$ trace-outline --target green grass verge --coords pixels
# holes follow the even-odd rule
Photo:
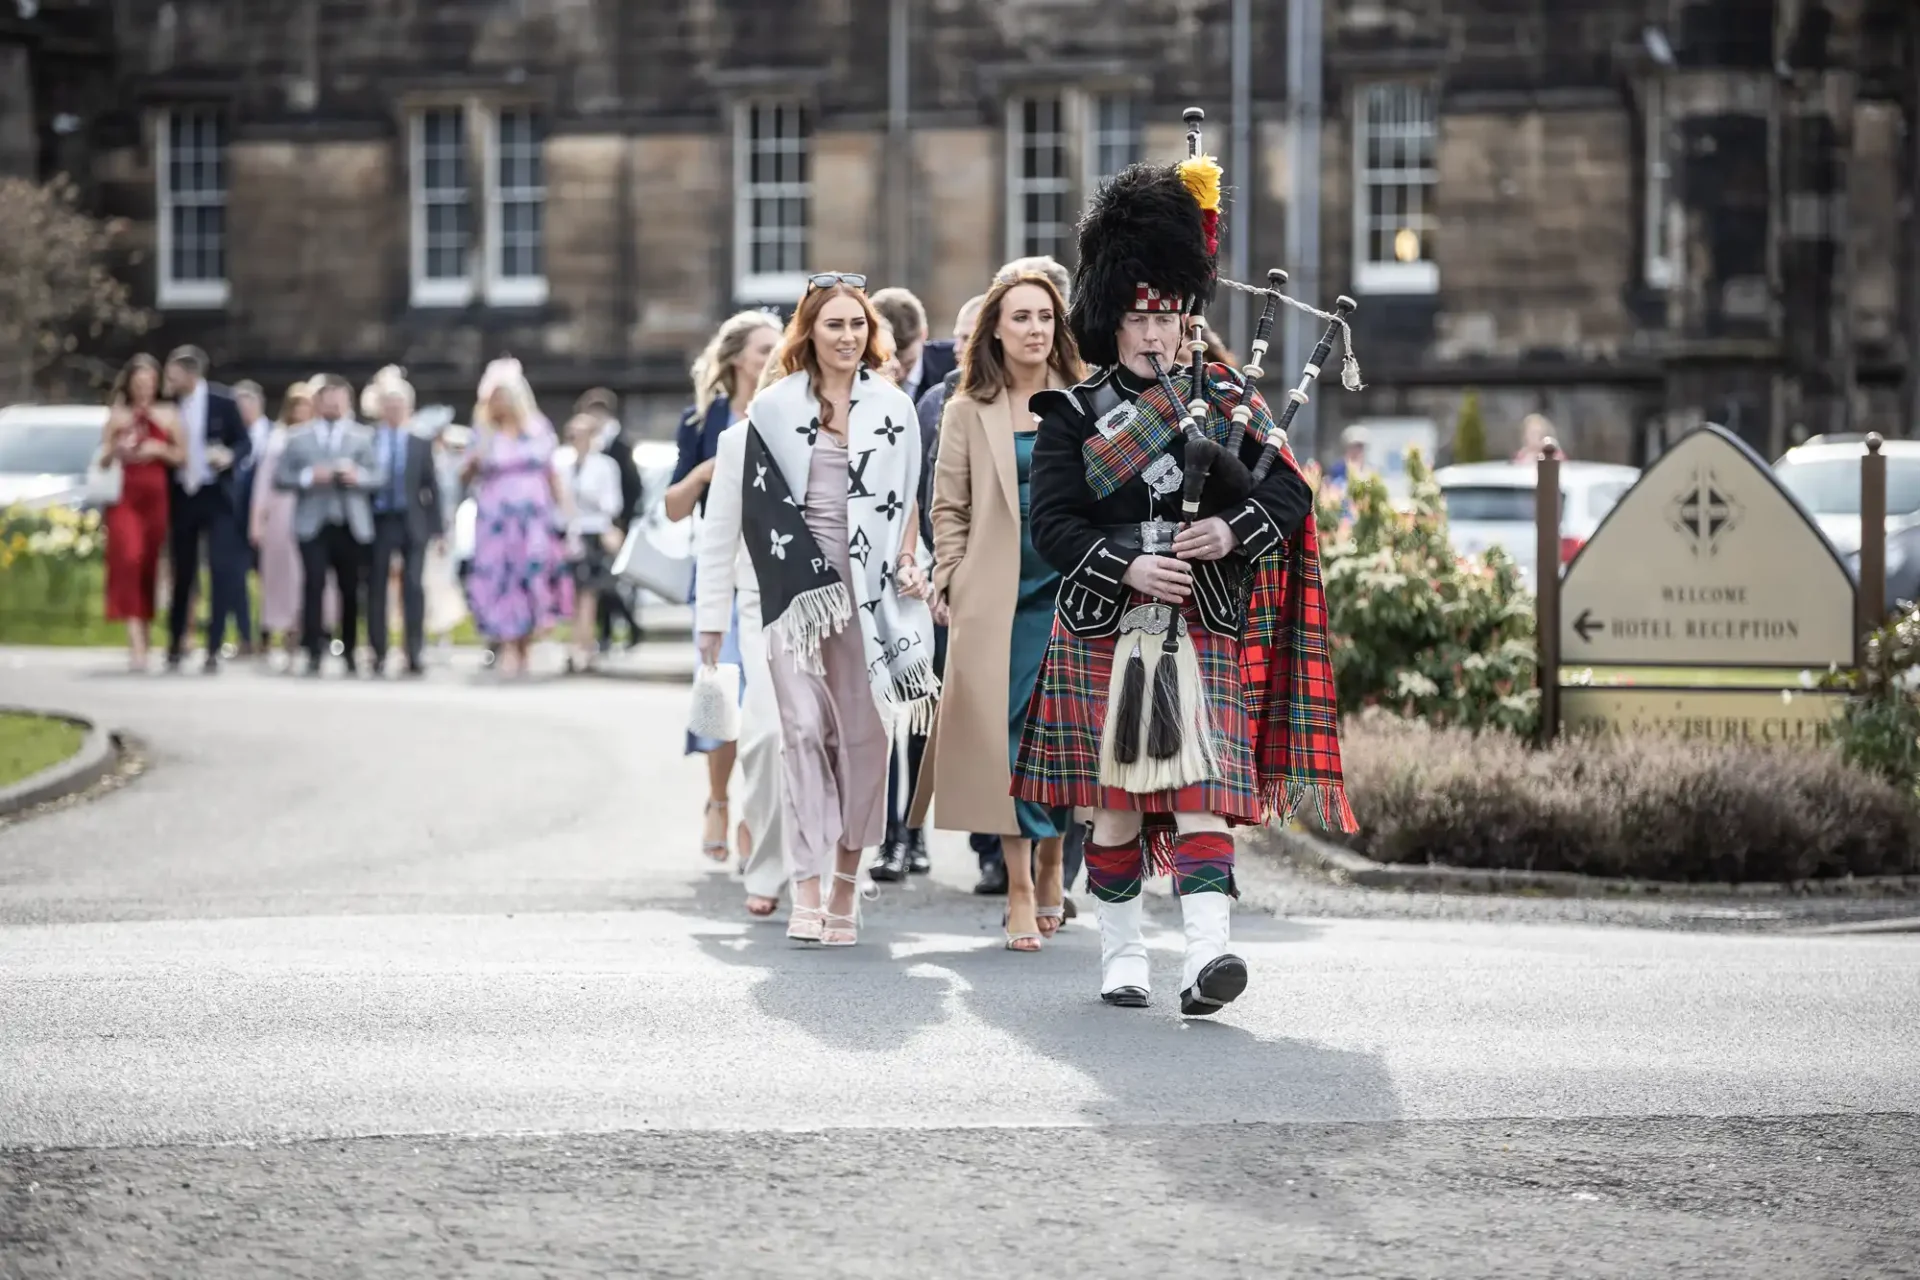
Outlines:
[[[63,566],[57,574],[42,566],[21,563],[0,572],[0,645],[41,645],[65,647],[124,647],[127,642],[126,624],[104,618],[104,565]],[[468,618],[453,631],[453,643],[473,646],[484,642]],[[162,598],[153,625],[152,642],[158,650],[166,644],[166,601]],[[257,579],[249,578],[250,607],[258,617]],[[204,621],[207,584],[203,575],[199,611]],[[399,619],[395,617],[395,644],[399,643]],[[229,643],[235,639],[229,630]]]
[[[74,755],[80,749],[86,734],[80,727],[69,722],[36,715],[16,713],[0,713],[0,788],[19,782]]]

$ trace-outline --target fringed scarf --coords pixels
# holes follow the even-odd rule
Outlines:
[[[861,628],[869,685],[885,722],[907,717],[914,732],[928,728],[941,686],[933,668],[932,619],[927,605],[897,592],[897,554],[906,541],[907,517],[918,489],[922,443],[912,402],[898,388],[863,369],[856,379],[847,431],[849,461],[847,499],[851,585],[823,554],[803,516],[814,445],[820,433],[819,405],[805,372],[794,373],[760,392],[751,404],[744,461],[742,513],[743,534],[760,588],[762,616],[803,670],[822,672],[821,644],[857,617]]]

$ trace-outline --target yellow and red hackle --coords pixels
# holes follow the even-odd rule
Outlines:
[[[1218,231],[1222,189],[1223,169],[1213,157],[1205,154],[1189,158],[1178,165],[1180,178],[1202,211],[1203,226],[1209,254],[1217,253],[1219,236]]]

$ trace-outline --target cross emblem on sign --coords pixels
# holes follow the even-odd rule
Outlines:
[[[1719,539],[1738,525],[1744,509],[1730,494],[1710,469],[1703,468],[1695,472],[1691,480],[1669,503],[1669,518],[1674,528],[1689,539],[1692,550],[1696,556],[1705,551],[1709,556],[1717,552]]]

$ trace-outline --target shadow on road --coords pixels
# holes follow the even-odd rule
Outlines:
[[[700,936],[708,955],[764,973],[753,992],[757,1008],[827,1044],[857,1052],[888,1053],[960,1012],[1092,1082],[1094,1097],[1081,1108],[1084,1121],[1110,1133],[1118,1159],[1151,1158],[1165,1180],[1165,1199],[1198,1213],[1228,1211],[1257,1224],[1274,1220],[1276,1192],[1313,1174],[1294,1154],[1254,1142],[1219,1151],[1197,1126],[1295,1120],[1378,1121],[1377,1141],[1391,1142],[1401,1109],[1390,1077],[1375,1055],[1326,1049],[1304,1040],[1257,1033],[1235,1023],[1237,1009],[1218,1019],[1182,1019],[1177,1012],[1179,918],[1177,905],[1163,898],[1150,903],[1153,955],[1154,1008],[1141,1012],[1108,1008],[1097,999],[1097,936],[1089,919],[1075,924],[1037,955],[1011,955],[998,947],[998,900],[988,903],[934,885],[908,904],[892,893],[871,905],[859,948],[837,953],[799,950],[784,938],[784,923],[754,924],[746,933]],[[1235,920],[1236,936],[1266,952],[1253,977],[1269,991],[1297,980],[1271,961],[1272,945],[1302,942],[1321,932],[1317,925],[1248,914]],[[696,914],[734,924],[742,918],[737,880],[716,874],[704,881],[689,906]],[[1324,1226],[1365,1212],[1322,1181],[1312,1201],[1298,1196],[1299,1214]],[[962,940],[981,933],[984,916],[987,945]],[[1008,1114],[1019,1113],[1023,1099],[1011,1097]],[[878,1074],[861,1088],[885,1086]]]

